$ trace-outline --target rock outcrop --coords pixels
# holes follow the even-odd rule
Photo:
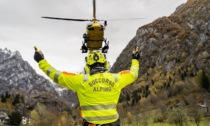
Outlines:
[[[131,52],[136,46],[140,46],[141,56],[142,57],[141,62],[140,76],[148,71],[149,68],[159,67],[161,66],[164,72],[168,72],[173,71],[176,66],[182,66],[186,69],[193,66],[191,73],[195,75],[198,70],[202,70],[209,74],[210,74],[210,49],[209,51],[210,43],[210,0],[188,0],[188,2],[179,6],[174,13],[167,17],[163,17],[158,19],[151,23],[139,28],[137,31],[136,36],[131,40],[127,46],[122,52],[114,64],[111,70],[113,72],[118,72],[124,69],[128,69],[130,63],[129,63],[127,59],[131,59]]]

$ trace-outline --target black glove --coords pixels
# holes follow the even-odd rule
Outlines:
[[[40,50],[39,52],[35,46],[34,48],[35,50],[34,59],[37,63],[45,58],[44,57],[44,56]]]
[[[135,50],[134,49],[132,55],[132,59],[136,59],[139,60],[140,58],[139,50],[137,46]]]

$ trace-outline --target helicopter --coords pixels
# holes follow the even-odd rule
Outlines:
[[[96,17],[96,2],[97,1],[93,0],[93,19],[77,19],[67,18],[49,17],[43,17],[41,18],[52,19],[59,20],[74,21],[78,21],[82,22],[87,21],[91,22],[87,25],[86,29],[86,33],[83,34],[83,39],[84,39],[81,47],[82,53],[87,53],[88,51],[97,50],[101,50],[103,54],[104,53],[107,53],[109,48],[109,41],[106,41],[108,40],[104,38],[104,31],[107,25],[107,20],[98,20]],[[136,18],[134,19],[127,19],[129,20],[144,19],[142,18]],[[100,21],[104,21],[104,23],[103,25],[98,22]],[[128,20],[126,19],[118,19],[121,20]],[[104,41],[104,45],[103,47],[103,43]]]
[[[107,21],[105,20],[100,20],[96,19],[96,2],[97,1],[93,0],[93,19],[76,19],[66,18],[48,17],[43,17],[41,18],[52,19],[58,20],[75,21],[79,21],[84,22],[82,21],[87,21],[92,22],[88,24],[86,28],[86,33],[83,34],[83,38],[84,40],[81,47],[82,53],[87,53],[89,49],[90,50],[102,50],[102,53],[107,53],[109,48],[109,42],[104,37],[104,31],[107,24]],[[104,25],[100,24],[99,21],[104,21]],[[104,45],[102,48],[103,43],[104,41]]]

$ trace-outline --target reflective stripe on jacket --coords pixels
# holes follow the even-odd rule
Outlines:
[[[138,60],[134,59],[133,58],[130,70],[126,70],[116,74],[107,72],[101,73],[97,73],[92,75],[84,74],[78,74],[63,72],[61,72],[52,67],[46,60],[43,60],[39,62],[39,66],[54,82],[58,83],[63,86],[76,92],[78,97],[81,109],[82,114],[82,118],[86,120],[91,123],[98,124],[103,124],[110,123],[116,121],[119,117],[116,108],[116,106],[118,102],[121,90],[121,89],[130,84],[136,80],[138,76],[139,67],[139,63]]]

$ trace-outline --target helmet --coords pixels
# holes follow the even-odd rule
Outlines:
[[[85,59],[86,61],[85,71],[86,73],[90,73],[90,67],[94,65],[95,63],[99,63],[104,64],[104,68],[108,69],[109,68],[109,64],[106,60],[106,55],[98,51],[93,51],[89,53]]]
[[[86,58],[86,64],[90,66],[96,63],[105,63],[106,62],[106,58],[105,54],[102,53],[98,51],[94,51],[90,52]]]

